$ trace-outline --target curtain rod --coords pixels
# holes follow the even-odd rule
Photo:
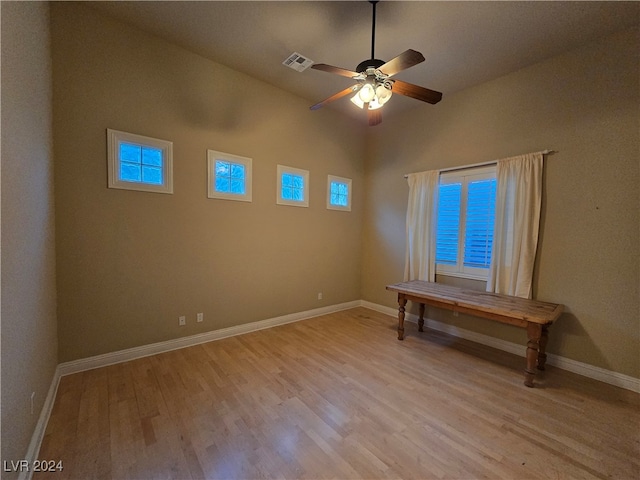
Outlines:
[[[478,163],[465,165],[453,167],[443,168],[438,170],[439,172],[443,172],[459,170],[484,166],[493,165],[497,164],[498,160],[489,161],[480,163]],[[557,152],[554,150],[547,149],[537,152],[533,152],[533,154],[538,153],[545,155]],[[403,178],[407,179],[409,174],[405,174]]]

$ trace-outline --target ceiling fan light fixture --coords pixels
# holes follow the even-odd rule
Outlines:
[[[392,93],[391,88],[385,84],[380,84],[376,89],[376,98],[380,105],[384,105],[391,97]]]
[[[376,110],[382,107],[384,105],[380,103],[377,98],[375,98],[370,102],[369,103],[369,110]]]
[[[371,84],[367,83],[350,99],[357,106],[362,109],[366,103],[368,106],[368,110],[374,110],[380,108],[390,99],[392,93],[390,85],[386,83],[378,83],[375,88]]]
[[[358,94],[355,94],[350,100],[353,104],[362,109],[363,107],[364,109],[364,103],[360,98]]]
[[[363,103],[367,103],[372,101],[376,96],[376,91],[373,86],[369,83],[365,83],[358,93],[358,96]]]

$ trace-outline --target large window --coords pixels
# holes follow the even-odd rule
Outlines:
[[[208,164],[208,198],[212,198],[252,202],[252,159],[222,152],[211,150],[207,150]]]
[[[495,218],[496,184],[495,166],[448,172],[440,174],[438,204],[436,244],[436,273],[470,278],[487,279],[491,258]]]
[[[108,129],[107,134],[108,164],[108,188],[113,188],[162,193],[173,193],[172,178],[172,142],[124,132]]]

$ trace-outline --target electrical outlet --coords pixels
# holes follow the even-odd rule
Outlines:
[[[179,319],[179,325],[181,326],[185,326],[186,324],[186,316],[180,316]]]
[[[197,317],[196,321],[199,322],[203,322],[203,313],[197,313]]]
[[[36,391],[35,393],[35,391],[31,393],[31,397],[30,398],[31,401],[30,408],[32,416],[34,413],[34,400]]]
[[[323,298],[323,293],[321,292],[320,291],[317,295],[317,299],[320,300],[324,299]]]

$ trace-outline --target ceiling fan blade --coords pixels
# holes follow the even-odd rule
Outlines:
[[[345,89],[318,103],[310,107],[311,110],[316,110],[327,104],[359,90],[360,86],[358,83]]]
[[[425,60],[424,56],[419,52],[409,49],[399,55],[386,63],[379,67],[380,71],[389,76],[392,76]]]
[[[382,113],[380,108],[372,110],[370,108],[368,111],[368,122],[369,126],[375,126],[381,123],[382,121]]]
[[[353,78],[359,75],[357,72],[350,71],[342,68],[329,65],[325,64],[313,64],[311,68],[343,76],[350,78]]]
[[[393,81],[392,92],[426,102],[432,104],[438,103],[442,98],[442,93],[405,82],[397,80]]]

